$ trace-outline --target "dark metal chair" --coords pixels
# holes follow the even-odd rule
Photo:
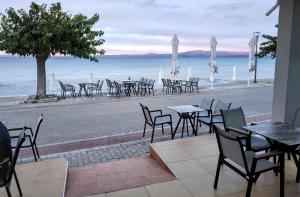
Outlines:
[[[155,80],[152,80],[150,79],[146,87],[147,91],[148,90],[149,95],[151,94],[151,90],[154,97],[154,88]]]
[[[153,141],[154,133],[156,125],[157,126],[162,126],[162,134],[164,134],[164,125],[166,124],[170,125],[171,129],[171,136],[173,136],[172,118],[170,114],[166,114],[164,115],[162,114],[162,110],[152,110],[150,111],[148,107],[140,103],[140,105],[142,109],[145,120],[144,124],[144,128],[143,137],[145,137],[146,127],[148,125],[153,128],[152,129],[151,144]],[[154,119],[151,114],[156,113],[159,112],[159,115],[154,116]]]
[[[162,79],[161,78],[163,87],[162,91],[164,92],[165,87],[166,88],[166,92],[168,87],[167,84],[166,79]]]
[[[222,115],[220,110],[223,109],[230,109],[231,103],[226,103],[219,100],[218,100],[215,107],[214,111],[212,113],[211,112],[209,117],[201,117],[197,118],[197,120],[200,124],[200,128],[202,123],[209,126],[209,133],[212,133],[213,131],[213,126],[214,124],[218,124],[223,123]]]
[[[193,92],[195,87],[197,90],[197,92],[199,92],[199,88],[198,84],[200,79],[198,78],[192,78],[192,79],[191,85],[192,89]]]
[[[189,80],[187,81],[183,81],[181,85],[182,85],[182,90],[183,88],[184,86],[184,90],[186,93],[187,89],[191,94],[192,88],[192,84],[193,78],[189,78]]]
[[[9,136],[8,131],[1,121],[0,123],[0,187],[5,187],[8,197],[11,197],[10,187],[12,178],[14,176],[20,196],[22,196],[22,192],[18,179],[15,169],[15,167],[19,153],[19,151],[21,147],[25,140],[25,133],[24,128],[18,136],[17,145],[13,155],[12,156],[12,151],[10,145],[10,140]]]
[[[116,81],[113,81],[113,85],[115,89],[116,98],[117,97],[119,97],[120,98],[122,94],[123,93],[127,94],[128,89],[123,85],[125,84],[121,84]]]
[[[172,81],[171,79],[167,79],[168,93],[171,91],[172,95],[174,92],[178,92],[181,93],[182,91],[181,85],[180,81],[175,81],[177,80]]]
[[[93,95],[93,91],[97,92],[96,93],[96,94],[101,95],[102,93],[102,88],[104,81],[102,80],[98,80],[97,83],[93,83],[89,84],[88,91],[89,89],[89,94],[92,95]]]
[[[35,131],[35,133],[33,133],[33,129],[30,127],[25,126],[24,128],[26,132],[28,130],[31,132],[29,133],[25,133],[25,140],[24,144],[22,144],[21,148],[29,148],[31,147],[35,161],[37,162],[37,158],[38,160],[40,157],[37,146],[36,142],[37,138],[40,128],[40,126],[43,121],[43,115],[42,113],[39,117]],[[13,135],[11,135],[11,146],[12,148],[16,148],[18,143],[18,138],[20,137]],[[12,128],[7,130],[10,132],[13,131],[23,130],[23,128]]]
[[[60,81],[59,82],[61,89],[61,95],[64,99],[66,96],[67,92],[70,92],[71,94],[71,96],[75,97],[75,87],[73,85],[64,83]]]
[[[198,127],[199,121],[197,121],[198,118],[203,117],[210,117],[210,115],[212,112],[212,108],[214,101],[214,99],[210,99],[204,98],[200,101],[202,102],[198,105],[194,105],[196,106],[206,110],[206,111],[196,113],[194,119],[195,117],[194,122],[196,121],[196,132],[198,131]]]
[[[273,170],[280,172],[280,196],[283,197],[284,195],[284,153],[278,151],[270,152],[262,154],[256,154],[252,151],[245,151],[243,147],[242,140],[245,139],[244,137],[232,135],[231,131],[230,133],[226,132],[218,127],[214,126],[214,129],[216,133],[217,141],[219,149],[219,156],[215,178],[214,184],[214,188],[217,189],[219,175],[220,173],[220,167],[224,164],[240,175],[248,181],[246,193],[245,197],[250,197],[253,183],[255,183],[261,174],[268,171]],[[279,156],[280,160],[279,164],[275,164],[267,160],[273,156]]]
[[[292,125],[295,129],[300,130],[300,108],[297,108],[297,109],[294,116]],[[300,179],[300,168],[298,165],[297,168],[296,182],[299,183]],[[298,146],[295,151],[296,154],[299,155],[298,161],[299,159],[300,161],[300,146]]]
[[[264,151],[268,151],[271,147],[267,140],[257,136],[253,135],[247,131],[242,128],[245,126],[247,126],[246,121],[244,114],[244,113],[241,107],[225,110],[221,109],[221,113],[223,118],[224,125],[224,129],[227,131],[235,132],[235,134],[239,136],[240,135],[248,138],[247,139],[242,141],[244,147],[245,145],[247,150],[251,150],[255,152]]]
[[[107,89],[109,94],[113,93],[113,91],[115,87],[111,80],[107,79],[105,79],[107,84]]]

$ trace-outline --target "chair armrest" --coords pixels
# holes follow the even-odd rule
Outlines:
[[[12,128],[6,130],[8,131],[14,131],[23,130],[25,128],[23,127],[21,128]]]
[[[162,110],[151,110],[150,113],[155,112],[160,112],[161,116],[162,114]]]
[[[218,114],[210,114],[213,116],[222,116],[222,114],[220,113],[216,113]]]
[[[232,127],[228,127],[230,128],[226,128],[230,131],[232,131],[240,134],[245,136],[250,137],[251,135],[251,134],[243,130]]]
[[[255,160],[266,159],[270,158],[270,157],[284,154],[284,152],[280,151],[271,151],[273,152],[269,152],[260,154],[256,154],[254,157]]]

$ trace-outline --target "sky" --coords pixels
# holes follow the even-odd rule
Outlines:
[[[104,30],[104,35],[105,43],[102,47],[108,55],[124,54],[165,53],[171,53],[171,40],[173,35],[177,34],[180,41],[179,48],[179,52],[194,50],[209,50],[209,42],[211,37],[215,35],[218,41],[217,50],[234,51],[248,51],[248,43],[254,31],[259,31],[265,34],[277,35],[277,30],[275,27],[278,21],[278,9],[270,16],[265,16],[265,13],[275,4],[275,0],[79,0],[60,0],[63,10],[74,14],[79,12],[88,16],[91,16],[96,13],[100,14],[100,19],[94,28]],[[7,7],[28,9],[32,0],[0,0],[0,12],[4,12]],[[50,4],[58,1],[40,0],[36,0],[33,2]]]

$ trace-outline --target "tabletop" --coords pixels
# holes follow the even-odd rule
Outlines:
[[[294,128],[287,124],[276,122],[263,122],[265,123],[260,123],[256,125],[250,126],[245,126],[244,129],[265,137],[275,141],[279,142],[288,146],[293,146],[300,145],[300,130],[298,130]]]
[[[181,114],[184,113],[191,113],[205,111],[207,110],[205,109],[191,105],[180,105],[178,106],[168,106],[167,108],[171,110]]]

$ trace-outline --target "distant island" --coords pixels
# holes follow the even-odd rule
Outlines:
[[[155,53],[148,53],[146,54],[130,54],[112,55],[105,55],[103,56],[110,57],[167,57],[171,56],[171,53],[167,54],[168,53],[163,54]],[[178,56],[181,57],[206,57],[210,56],[210,51],[200,50],[194,50],[192,51],[188,51],[179,53]],[[244,52],[226,51],[217,51],[217,56],[222,57],[245,57],[249,55],[249,53],[248,52]]]

